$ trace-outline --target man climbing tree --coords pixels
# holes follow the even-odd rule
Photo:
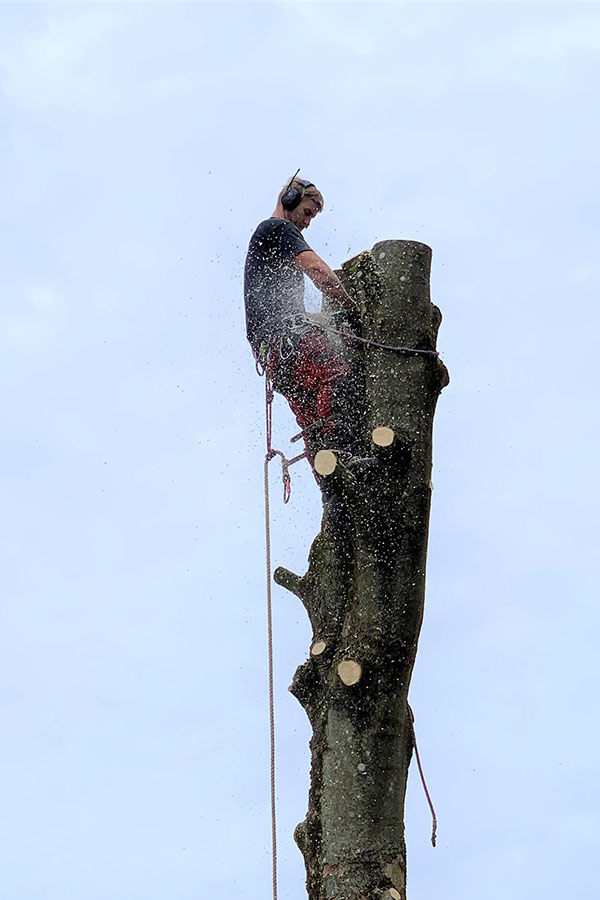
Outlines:
[[[257,362],[271,380],[275,389],[286,397],[302,430],[307,429],[307,449],[311,461],[318,448],[326,446],[352,454],[357,452],[355,418],[357,406],[352,375],[348,365],[316,322],[318,317],[307,313],[304,304],[304,277],[305,273],[335,307],[351,329],[357,332],[360,326],[360,311],[334,272],[311,248],[301,233],[324,207],[322,194],[313,183],[296,177],[297,173],[280,193],[272,216],[260,223],[251,238],[246,261],[244,287],[247,335]]]

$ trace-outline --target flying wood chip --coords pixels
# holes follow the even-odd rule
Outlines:
[[[311,648],[311,655],[316,656],[321,655],[324,651],[326,647],[326,642],[321,640],[314,643]]]
[[[382,447],[390,446],[394,440],[394,431],[390,428],[386,426],[375,427],[372,433],[372,439],[375,444]]]
[[[337,459],[334,453],[329,450],[324,449],[318,451],[315,456],[314,467],[318,474],[325,476],[332,474],[336,467],[337,463]]]
[[[348,686],[355,684],[360,680],[362,673],[362,668],[360,664],[353,660],[343,660],[338,666],[338,674],[343,683]]]

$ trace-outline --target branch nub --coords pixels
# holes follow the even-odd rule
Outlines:
[[[393,443],[395,436],[393,429],[387,426],[379,426],[372,430],[372,440],[375,445],[382,447],[388,447]]]
[[[273,574],[274,581],[280,586],[293,593],[302,600],[304,596],[303,578],[283,567],[278,567]]]
[[[348,686],[356,684],[360,679],[362,675],[362,669],[361,664],[353,660],[344,660],[339,663],[337,670],[340,678],[343,683]]]
[[[333,473],[337,464],[337,459],[335,454],[331,450],[323,449],[317,452],[314,459],[314,467],[317,473],[322,476],[327,476]]]

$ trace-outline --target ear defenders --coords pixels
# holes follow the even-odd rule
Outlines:
[[[298,169],[281,197],[280,203],[286,211],[291,211],[298,207],[304,195],[306,188],[313,185],[312,182],[302,179],[297,179],[296,176],[300,170]],[[301,190],[291,185],[295,182],[301,185]]]

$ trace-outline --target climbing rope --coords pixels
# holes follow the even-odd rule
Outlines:
[[[431,841],[434,848],[436,846],[437,828],[437,819],[435,811],[425,779],[418,749],[414,724],[414,714],[410,706],[407,701],[407,705],[413,745],[418,768],[423,788],[432,816],[432,830]]]
[[[264,499],[265,521],[266,581],[268,663],[269,722],[270,732],[270,781],[271,803],[272,861],[272,890],[273,900],[277,900],[277,836],[276,813],[276,763],[275,730],[274,681],[272,606],[271,575],[270,501],[268,472],[269,462],[276,456],[280,457],[282,466],[283,488],[283,502],[287,503],[290,499],[291,483],[289,468],[292,464],[306,457],[306,453],[302,453],[288,460],[284,454],[272,448],[272,420],[273,388],[265,365],[265,399],[266,449],[264,463]]]
[[[267,377],[265,381],[266,391],[266,451],[264,463],[264,497],[265,519],[266,575],[268,664],[269,719],[270,731],[270,777],[271,811],[272,855],[272,892],[273,900],[277,900],[277,838],[276,815],[276,771],[275,748],[275,720],[274,697],[272,603],[271,580],[270,504],[269,495],[268,465],[273,456],[271,445],[273,390]]]

